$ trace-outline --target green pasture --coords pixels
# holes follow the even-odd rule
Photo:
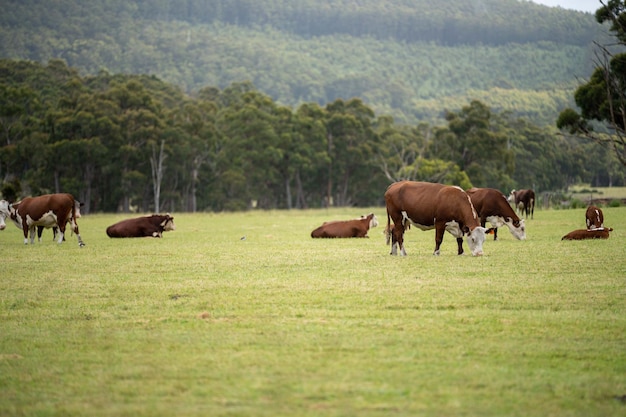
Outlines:
[[[603,416],[626,415],[626,207],[604,208],[605,224],[615,229],[609,240],[560,241],[566,232],[585,227],[584,209],[535,211],[535,219],[527,221],[528,241],[515,241],[507,229],[500,229],[500,240],[485,242],[485,257],[457,256],[455,240],[446,233],[439,257],[434,257],[434,231],[423,232],[414,228],[406,233],[407,258],[391,257],[382,233],[386,222],[385,208],[373,208],[381,224],[370,232],[370,239],[311,240],[309,232],[324,221],[356,217],[372,210],[346,209],[174,215],[177,228],[160,239],[108,239],[105,227],[126,217],[119,215],[85,215],[78,221],[86,247],[79,248],[74,235],[58,246],[46,230],[43,243],[25,246],[20,231],[11,224],[0,235],[2,274],[0,281],[0,416]]]

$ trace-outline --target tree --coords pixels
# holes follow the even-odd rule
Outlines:
[[[466,173],[474,185],[478,187],[507,188],[511,183],[510,175],[513,170],[512,164],[513,154],[507,144],[508,133],[503,125],[500,117],[496,117],[486,105],[474,99],[468,106],[464,106],[460,112],[448,112],[446,116],[448,127],[437,130],[434,141],[430,145],[431,155],[428,156],[454,162],[460,169]]]
[[[562,111],[559,116],[556,124],[559,129],[568,130],[570,134],[579,135],[583,137],[612,148],[620,162],[626,167],[626,53],[614,53],[609,46],[598,45],[600,51],[596,53],[596,68],[588,82],[582,85],[575,91],[574,99],[581,112],[568,108]],[[622,0],[610,0],[606,2],[600,1],[602,7],[596,11],[596,20],[600,23],[609,22],[619,45],[626,46],[626,2]]]

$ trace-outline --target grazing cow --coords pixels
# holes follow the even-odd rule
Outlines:
[[[594,230],[603,229],[604,227],[603,223],[604,219],[602,210],[597,207],[592,205],[587,208],[586,213],[586,225],[588,230]]]
[[[112,238],[123,238],[148,237],[161,238],[164,231],[171,231],[175,230],[174,219],[169,213],[164,215],[156,214],[123,220],[108,227],[106,230],[107,235]]]
[[[525,213],[526,220],[530,212],[531,220],[534,216],[535,198],[535,192],[531,189],[523,189],[518,191],[512,190],[508,198],[508,201],[514,203],[516,209],[519,214]]]
[[[467,242],[473,256],[483,255],[482,247],[485,240],[486,229],[480,225],[478,216],[467,193],[458,187],[426,182],[400,181],[390,185],[385,193],[385,198],[387,211],[388,227],[393,223],[392,243],[391,254],[396,256],[398,245],[402,256],[406,256],[403,239],[404,232],[408,222],[423,230],[436,229],[434,255],[439,255],[444,233],[446,230],[457,239],[459,256],[463,253],[463,236],[467,234]]]
[[[367,234],[370,228],[378,226],[378,221],[376,216],[372,213],[357,219],[342,221],[336,221],[326,222],[311,232],[311,238],[337,238],[368,237]]]
[[[39,226],[47,228],[54,227],[58,227],[59,232],[58,243],[63,243],[67,222],[70,223],[72,231],[77,235],[78,243],[81,247],[85,245],[81,238],[76,220],[76,209],[77,205],[74,198],[71,194],[61,193],[59,194],[51,194],[34,197],[28,197],[16,203],[9,204],[4,200],[0,202],[0,211],[4,211],[0,217],[10,217],[16,226],[22,229],[24,234],[24,243],[28,245],[29,231],[30,233],[30,243],[34,244],[35,228]]]
[[[581,229],[575,230],[562,237],[561,241],[562,240],[573,240],[596,239],[609,239],[609,232],[614,230],[611,228],[603,228],[601,229]]]
[[[478,213],[482,227],[485,227],[487,221],[493,226],[494,236],[494,240],[497,240],[497,228],[506,225],[514,237],[519,240],[525,240],[526,234],[524,220],[520,220],[507,201],[505,195],[498,190],[490,188],[472,188],[466,191],[470,198],[474,207]]]

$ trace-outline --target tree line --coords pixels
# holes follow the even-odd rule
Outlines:
[[[447,112],[445,126],[397,124],[391,116],[377,114],[360,99],[338,99],[324,106],[310,102],[294,108],[280,105],[248,82],[234,83],[225,88],[205,87],[192,96],[154,76],[100,73],[84,76],[61,60],[50,60],[46,65],[25,61],[0,60],[0,176],[4,198],[55,192],[70,192],[85,204],[84,212],[216,211],[254,208],[282,209],[356,205],[363,206],[380,205],[387,185],[399,179],[421,180],[469,186],[495,187],[505,192],[514,187],[532,187],[538,190],[561,190],[576,182],[622,185],[625,177],[613,155],[602,147],[564,135],[504,112],[494,112],[484,102],[473,100],[457,112]]]
[[[593,69],[589,59],[592,40],[602,38],[603,28],[588,14],[541,6],[527,1],[509,0],[358,0],[258,0],[134,0],[130,1],[112,0],[86,3],[78,0],[10,0],[0,15],[0,57],[46,63],[49,59],[61,59],[84,74],[96,74],[103,69],[112,73],[153,74],[191,94],[208,85],[224,89],[232,83],[248,80],[279,103],[295,107],[307,102],[316,102],[321,105],[340,99],[360,97],[378,113],[391,114],[402,123],[443,122],[444,110],[457,110],[474,98],[487,97],[492,108],[531,118],[537,124],[552,125],[560,110],[573,104],[571,94],[577,86],[577,78],[588,77]]]

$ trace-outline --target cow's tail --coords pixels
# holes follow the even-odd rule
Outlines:
[[[74,233],[78,235],[79,234],[77,222],[77,216],[76,201],[77,200],[73,199],[72,204],[70,215],[70,221],[72,236]]]

